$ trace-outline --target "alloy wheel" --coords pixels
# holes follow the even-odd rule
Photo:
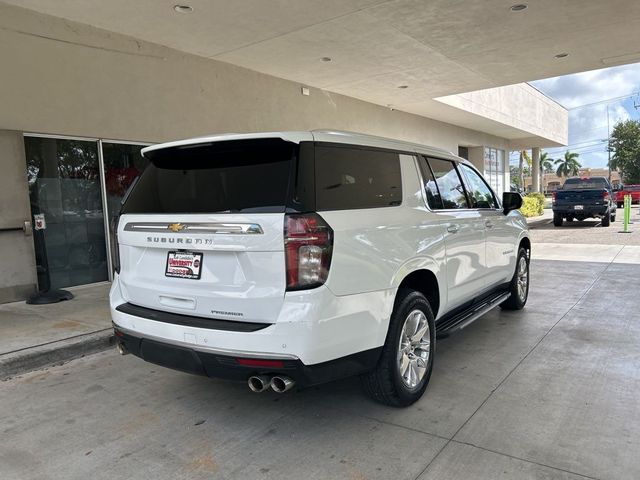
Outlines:
[[[402,329],[399,342],[397,361],[398,372],[404,384],[410,388],[416,388],[421,382],[427,370],[429,359],[431,352],[431,334],[427,317],[422,311],[417,309],[410,312],[405,319]]]

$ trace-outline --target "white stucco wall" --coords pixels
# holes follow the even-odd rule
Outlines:
[[[518,129],[529,133],[531,137],[536,136],[564,145],[568,144],[568,111],[563,107],[527,83],[500,87],[436,98],[438,101],[465,111]],[[512,148],[540,146],[540,139],[525,139],[512,141]]]

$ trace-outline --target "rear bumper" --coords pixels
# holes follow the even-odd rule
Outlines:
[[[395,294],[395,289],[336,297],[326,286],[304,291],[288,292],[285,296],[276,322],[254,330],[255,323],[247,324],[247,329],[227,328],[218,321],[212,320],[210,325],[203,325],[210,319],[198,318],[204,322],[193,321],[194,317],[187,317],[185,311],[165,309],[161,312],[138,305],[124,297],[116,274],[110,293],[111,316],[115,328],[132,337],[166,344],[194,351],[199,358],[204,354],[218,357],[272,359],[298,362],[304,366],[314,366],[378,348],[384,344]],[[134,353],[139,349],[134,345],[130,350]],[[183,316],[178,321],[171,316]],[[132,304],[135,308],[122,308]],[[215,371],[209,366],[208,373]]]
[[[251,375],[284,375],[292,378],[299,387],[306,387],[356,375],[371,370],[377,363],[382,347],[372,349],[329,361],[314,365],[306,365],[298,359],[268,359],[269,366],[244,365],[238,361],[246,358],[240,355],[236,356],[225,355],[172,344],[148,338],[142,338],[134,333],[113,326],[117,340],[127,352],[139,357],[146,361],[165,367],[194,374],[234,381],[246,381]]]
[[[589,217],[604,216],[610,208],[605,205],[584,205],[582,210],[577,210],[572,206],[567,206],[553,207],[554,214],[559,214],[563,216],[584,217]]]

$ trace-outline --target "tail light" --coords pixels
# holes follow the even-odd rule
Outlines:
[[[557,192],[553,191],[555,192],[552,192],[552,203],[556,203],[557,197]]]
[[[605,202],[609,200],[610,199],[610,195],[608,191],[605,190],[603,193],[603,201],[605,201]]]
[[[314,288],[324,284],[328,276],[332,256],[333,238],[333,229],[316,213],[308,214],[287,214],[285,218],[284,238],[285,246],[287,291]]]

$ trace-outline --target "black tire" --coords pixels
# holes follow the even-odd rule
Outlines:
[[[572,217],[567,217],[566,220],[568,222],[573,222],[574,218]]]
[[[420,399],[426,389],[433,367],[433,361],[435,350],[435,330],[434,317],[429,302],[422,293],[414,290],[399,289],[391,317],[386,340],[380,357],[374,370],[363,375],[361,379],[364,391],[377,402],[396,407],[406,407]],[[428,323],[430,336],[429,353],[425,372],[421,380],[414,388],[410,388],[403,380],[398,365],[398,358],[401,336],[407,316],[415,310],[420,310],[424,315]]]
[[[611,216],[611,222],[615,222],[616,220],[616,216],[615,214]]]
[[[609,227],[610,225],[611,220],[611,216],[610,212],[607,212],[603,217],[601,223],[602,227]]]
[[[521,310],[527,302],[529,289],[529,258],[526,249],[520,247],[518,254],[515,271],[510,284],[509,291],[511,295],[507,300],[500,305],[501,308],[505,310]],[[523,258],[526,265],[526,287],[524,290],[524,295],[521,295],[519,289],[519,270],[521,258]]]
[[[555,227],[559,227],[562,226],[563,222],[563,218],[562,215],[555,213],[554,212],[553,223]]]
[[[624,204],[620,202],[617,203],[617,208],[623,208],[624,206]]]

